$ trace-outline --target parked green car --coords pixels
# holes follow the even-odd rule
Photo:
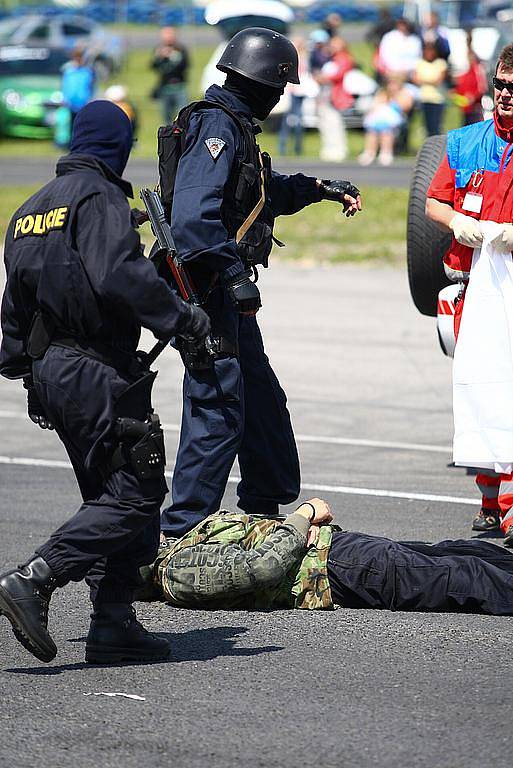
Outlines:
[[[62,101],[61,86],[61,71],[68,58],[63,50],[44,47],[19,46],[0,46],[0,136],[31,138],[52,138],[55,113]]]

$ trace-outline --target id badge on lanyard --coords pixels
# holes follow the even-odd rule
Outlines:
[[[480,192],[484,177],[484,168],[476,171],[472,174],[471,181],[471,190],[466,193],[462,206],[462,210],[474,213],[480,213],[482,208],[483,200],[483,196]]]

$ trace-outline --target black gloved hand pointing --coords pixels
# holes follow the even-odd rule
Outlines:
[[[239,314],[251,316],[256,314],[261,306],[260,292],[256,284],[251,280],[252,270],[246,270],[225,282],[228,293],[232,301],[238,310]]]
[[[23,385],[27,392],[27,410],[29,418],[42,429],[54,430],[54,426],[44,412],[42,404],[36,391],[31,377],[27,377],[23,379]]]
[[[342,203],[344,211],[348,217],[353,215],[358,211],[362,210],[360,190],[350,182],[342,180],[329,180],[326,179],[317,181],[321,198]]]

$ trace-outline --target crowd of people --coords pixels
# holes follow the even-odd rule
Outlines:
[[[449,59],[451,52],[447,31],[440,25],[437,13],[429,13],[418,30],[405,18],[394,19],[386,7],[366,37],[373,48],[374,79],[363,73],[344,38],[342,17],[335,13],[329,14],[321,25],[306,37],[298,36],[293,40],[299,55],[300,83],[288,85],[281,109],[275,116],[278,120],[278,151],[282,156],[292,151],[296,156],[303,153],[305,128],[317,128],[320,136],[319,158],[329,162],[342,162],[348,155],[347,128],[358,122],[362,124],[365,132],[364,147],[357,160],[364,166],[376,161],[383,165],[391,165],[395,154],[408,152],[410,123],[415,111],[421,111],[426,136],[443,133],[446,106],[450,100],[461,109],[463,125],[482,120],[481,98],[488,91],[484,69],[472,48],[471,32],[467,39],[468,70],[456,76],[451,70]],[[160,102],[162,120],[168,124],[188,100],[187,84],[190,70],[190,55],[173,27],[164,27],[150,61],[156,80],[151,96]],[[63,108],[57,113],[55,139],[57,146],[68,146],[74,115],[85,104],[100,93],[93,69],[84,58],[83,52],[77,49],[63,71]],[[104,91],[103,96],[123,106],[137,130],[137,113],[125,86],[117,85]]]
[[[364,166],[376,160],[385,166],[393,162],[394,152],[407,152],[411,118],[417,109],[421,112],[426,136],[443,133],[446,104],[453,102],[461,109],[463,125],[482,120],[481,98],[487,91],[485,70],[473,50],[471,32],[467,40],[468,69],[464,73],[453,74],[449,62],[451,52],[447,31],[440,25],[437,13],[428,13],[418,31],[406,18],[394,19],[387,9],[383,9],[377,22],[368,33],[367,39],[374,47],[374,81],[364,75],[344,38],[342,20],[337,14],[330,14],[323,25],[310,33],[308,40],[299,37],[294,40],[299,52],[301,64],[301,84],[288,86],[289,104],[281,122],[279,149],[282,154],[287,153],[289,136],[294,135],[293,151],[299,155],[302,150],[302,130],[312,111],[316,116],[321,139],[320,158],[329,161],[343,161],[347,155],[346,120],[361,95],[373,95],[363,113],[365,144],[358,161]],[[308,99],[315,104],[313,110],[306,105]]]

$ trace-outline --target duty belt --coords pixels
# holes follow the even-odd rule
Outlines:
[[[182,358],[185,367],[189,370],[205,370],[211,368],[214,360],[226,357],[239,357],[239,351],[238,346],[234,344],[224,337],[218,336],[209,336],[210,346],[208,352],[205,346],[198,348],[197,344],[180,339],[177,348]]]
[[[78,339],[74,337],[61,335],[57,331],[52,338],[51,345],[74,350],[87,357],[91,358],[114,368],[123,374],[134,375],[138,375],[145,369],[143,353],[140,358],[137,353],[131,353],[111,347],[95,340]]]

